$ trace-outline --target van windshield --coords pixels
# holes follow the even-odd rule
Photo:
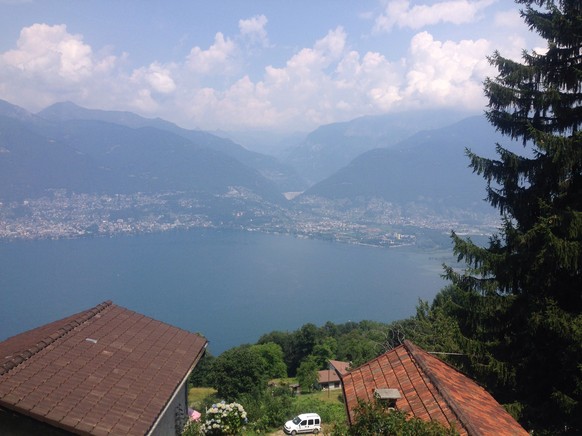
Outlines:
[[[296,425],[300,424],[301,420],[299,417],[295,417],[292,422]]]

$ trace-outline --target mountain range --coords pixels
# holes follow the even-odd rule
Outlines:
[[[295,146],[289,147],[279,154],[280,158],[294,167],[302,177],[312,185],[325,179],[350,163],[354,158],[367,151],[377,148],[389,148],[417,133],[424,130],[430,130],[446,126],[467,117],[466,113],[445,110],[435,111],[420,111],[371,116],[363,116],[350,121],[323,125],[305,136],[303,140]]]
[[[64,189],[74,192],[109,193],[176,191],[189,191],[209,193],[223,193],[233,186],[244,188],[270,201],[283,202],[281,192],[290,187],[296,190],[303,185],[293,184],[294,172],[270,157],[247,151],[233,142],[203,132],[189,131],[162,120],[149,120],[128,112],[92,111],[67,103],[54,105],[35,115],[6,102],[0,103],[0,198],[7,199],[41,196],[49,189]],[[270,180],[264,174],[273,175]]]
[[[458,209],[479,213],[491,210],[485,201],[485,181],[470,170],[464,148],[469,147],[478,154],[491,156],[496,142],[504,141],[482,116],[462,117],[457,113],[409,113],[376,117],[364,117],[348,122],[323,126],[307,135],[278,158],[250,150],[229,139],[207,132],[185,129],[162,119],[148,119],[129,112],[92,110],[69,103],[57,103],[35,114],[0,99],[0,201],[20,200],[40,197],[56,189],[74,193],[115,194],[185,192],[210,198],[228,194],[233,188],[257,199],[290,210],[320,201],[341,204],[343,208],[361,208],[380,199],[389,208],[424,210],[446,217]],[[283,194],[289,191],[301,192],[293,201],[286,200]]]
[[[317,196],[335,200],[346,199],[365,201],[376,197],[395,204],[417,203],[422,204],[442,213],[452,208],[461,208],[471,210],[482,210],[491,208],[483,200],[486,194],[484,180],[473,172],[468,166],[469,160],[464,150],[468,148],[482,156],[492,157],[495,144],[504,140],[486,120],[484,116],[473,116],[448,126],[437,129],[419,132],[389,148],[377,148],[361,154],[339,171],[308,189],[303,196]]]
[[[292,167],[269,155],[252,151],[227,138],[199,130],[190,130],[182,128],[172,123],[159,118],[151,119],[142,117],[131,112],[94,110],[80,107],[70,102],[55,103],[37,114],[44,119],[57,122],[76,120],[92,120],[121,125],[135,129],[148,127],[172,133],[187,139],[193,143],[222,153],[233,158],[247,166],[256,170],[262,175],[276,184],[280,191],[300,191],[307,187],[306,182],[300,178]]]

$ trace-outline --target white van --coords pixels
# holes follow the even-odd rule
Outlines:
[[[295,435],[299,433],[311,433],[318,434],[321,430],[321,420],[319,415],[315,413],[307,413],[305,414],[301,414],[297,416],[291,420],[286,422],[283,429],[286,434]]]

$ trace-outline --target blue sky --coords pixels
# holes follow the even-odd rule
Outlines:
[[[134,0],[0,0],[0,98],[35,112],[55,102],[70,101],[89,108],[127,110],[149,117],[161,117],[188,128],[239,130],[308,131],[320,125],[370,115],[429,108],[453,108],[482,113],[486,103],[481,89],[484,78],[495,75],[485,58],[495,50],[518,60],[523,49],[544,49],[544,41],[528,31],[519,15],[519,7],[509,0],[279,0],[180,1]]]

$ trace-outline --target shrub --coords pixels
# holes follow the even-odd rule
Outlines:
[[[183,430],[182,432],[182,436],[199,436],[202,434],[201,431],[201,423],[196,421],[188,421],[185,425]]]
[[[270,428],[277,428],[289,419],[289,416],[293,414],[293,398],[289,389],[285,387],[275,387],[258,397],[249,395],[241,396],[240,401],[244,406],[247,411],[249,422],[249,427],[258,432],[263,432]]]
[[[247,416],[246,412],[241,404],[235,402],[231,403],[225,403],[225,401],[215,404],[207,411],[202,425],[201,430],[204,435],[236,435],[241,434],[247,421]]]
[[[306,395],[304,396],[297,397],[294,407],[293,416],[303,413],[310,412],[319,414],[323,423],[329,423],[346,422],[346,416],[344,404],[327,402],[322,401],[316,397]]]

